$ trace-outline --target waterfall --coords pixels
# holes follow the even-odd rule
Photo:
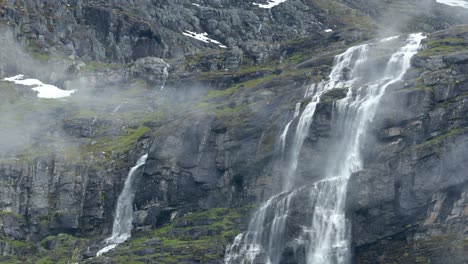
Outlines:
[[[165,87],[167,80],[169,76],[168,67],[164,67],[163,71],[162,84],[160,90],[163,91]]]
[[[96,256],[100,256],[105,253],[113,249],[118,245],[126,241],[131,237],[131,233],[133,217],[133,204],[135,193],[134,187],[133,185],[135,176],[136,176],[139,168],[143,166],[146,162],[148,155],[146,154],[140,158],[135,166],[131,168],[129,172],[122,191],[118,198],[113,225],[112,235],[104,241],[106,245],[104,248],[97,252]]]
[[[295,107],[293,118],[285,127],[282,134],[281,133],[280,139],[281,151],[282,157],[284,157],[284,153],[286,141],[287,134],[288,134],[291,123],[293,122],[295,118],[299,116],[300,113],[301,103],[297,103]]]
[[[349,241],[350,232],[345,214],[346,195],[348,180],[353,173],[363,169],[362,148],[368,128],[374,117],[382,97],[389,86],[401,80],[406,72],[410,67],[410,60],[417,53],[422,39],[424,38],[422,34],[411,34],[407,40],[405,45],[391,56],[383,73],[370,82],[366,82],[362,85],[351,85],[346,98],[337,101],[334,115],[338,133],[343,134],[336,143],[333,159],[326,171],[325,180],[315,184],[315,190],[311,198],[315,205],[309,241],[309,251],[307,255],[307,263],[322,263],[326,264],[341,263],[348,263],[349,254]]]
[[[282,180],[282,193],[271,198],[262,205],[253,216],[247,232],[238,235],[231,246],[226,249],[225,264],[239,263],[246,264],[260,263],[281,264],[283,252],[286,246],[285,230],[292,200],[302,189],[307,188],[313,213],[300,236],[295,239],[296,243],[302,243],[306,250],[303,262],[309,264],[341,264],[349,262],[350,250],[350,230],[345,214],[346,191],[350,176],[363,168],[361,153],[364,139],[370,123],[374,117],[379,103],[387,87],[401,80],[410,66],[410,60],[418,51],[423,34],[411,34],[403,47],[399,48],[388,60],[382,72],[374,74],[369,54],[374,46],[383,44],[387,41],[356,46],[335,57],[334,64],[328,80],[312,85],[306,90],[305,97],[312,99],[300,116],[287,161],[287,171]],[[332,131],[335,141],[328,156],[328,162],[322,179],[309,186],[296,189],[297,170],[302,147],[314,118],[315,112],[323,94],[335,88],[348,88],[347,97],[337,101],[333,110]],[[280,138],[281,152],[285,151],[286,139],[292,120],[286,126]]]

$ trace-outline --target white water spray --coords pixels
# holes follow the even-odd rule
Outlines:
[[[135,166],[131,168],[129,172],[122,191],[118,199],[112,233],[110,237],[106,239],[106,245],[104,248],[97,252],[96,256],[100,256],[108,252],[127,240],[131,237],[131,233],[133,217],[133,204],[135,193],[134,187],[133,185],[135,176],[136,176],[139,168],[143,166],[146,162],[148,155],[146,154],[140,158]]]
[[[283,182],[283,193],[270,198],[254,215],[250,223],[248,232],[238,235],[232,245],[226,250],[225,264],[237,263],[248,264],[257,263],[259,257],[263,259],[261,263],[278,264],[282,261],[282,254],[285,247],[285,230],[291,202],[300,189],[290,192],[295,187],[298,163],[303,143],[309,132],[317,106],[323,94],[332,89],[339,88],[348,88],[347,97],[337,101],[334,113],[336,129],[345,133],[336,138],[333,154],[329,154],[329,164],[326,168],[324,178],[310,187],[310,203],[313,208],[313,215],[309,226],[303,227],[303,234],[295,240],[304,244],[306,249],[304,262],[308,264],[343,264],[349,262],[350,248],[350,231],[345,214],[346,194],[349,176],[363,168],[361,153],[362,141],[375,114],[379,103],[387,87],[401,80],[410,66],[410,60],[417,53],[423,34],[411,34],[404,46],[390,57],[382,76],[369,76],[367,65],[369,61],[368,55],[371,44],[356,46],[337,56],[328,81],[312,85],[306,92],[305,97],[311,97],[311,101],[303,112],[298,123],[290,154],[288,171]],[[286,139],[292,120],[286,126],[280,138],[281,151],[284,152]]]
[[[315,191],[310,194],[315,205],[311,231],[309,235],[309,251],[307,255],[307,263],[321,263],[325,264],[348,263],[350,254],[350,232],[348,222],[345,215],[345,207],[348,181],[353,173],[363,169],[362,148],[369,126],[375,115],[382,97],[389,86],[401,80],[410,66],[410,60],[418,51],[421,41],[425,37],[421,34],[411,34],[405,45],[392,55],[386,66],[384,73],[375,80],[364,85],[351,85],[347,97],[337,102],[335,111],[336,123],[340,131],[345,133],[336,144],[338,151],[334,152],[333,162],[328,166],[325,179],[315,184]]]
[[[168,67],[164,67],[163,71],[162,84],[160,90],[163,91],[165,87],[167,80],[169,76]]]

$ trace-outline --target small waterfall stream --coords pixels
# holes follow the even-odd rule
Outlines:
[[[377,110],[380,100],[388,87],[401,80],[410,66],[410,60],[417,52],[424,36],[420,34],[411,34],[403,46],[393,53],[387,62],[383,73],[371,74],[372,68],[369,53],[377,43],[365,44],[350,48],[342,54],[335,57],[334,65],[328,80],[313,85],[306,90],[305,97],[312,98],[299,119],[290,152],[285,156],[286,138],[291,125],[296,116],[287,124],[280,138],[280,145],[283,159],[286,159],[288,169],[282,180],[282,192],[266,201],[253,215],[247,232],[238,235],[231,246],[226,249],[225,264],[251,264],[258,263],[277,264],[282,263],[283,252],[286,246],[286,230],[291,201],[305,187],[309,192],[309,203],[313,210],[312,219],[307,219],[308,225],[303,227],[303,233],[294,240],[306,248],[305,256],[302,263],[313,264],[344,264],[349,262],[350,254],[350,230],[345,214],[346,191],[350,176],[363,168],[361,155],[362,141]],[[347,88],[348,92],[346,97],[337,101],[333,110],[332,131],[335,135],[335,143],[329,148],[334,149],[328,155],[328,162],[322,179],[309,186],[297,188],[296,184],[297,170],[302,147],[314,118],[315,112],[323,94],[335,88]]]
[[[112,232],[111,236],[105,240],[106,246],[97,252],[96,256],[100,256],[108,252],[127,240],[131,237],[131,233],[133,217],[133,203],[135,194],[134,185],[133,187],[135,177],[138,173],[138,169],[143,166],[146,162],[148,155],[146,154],[140,158],[135,166],[131,168],[129,172],[122,191],[118,198]]]
[[[169,77],[168,67],[164,67],[163,71],[162,82],[160,90],[163,91],[166,85],[167,80]]]

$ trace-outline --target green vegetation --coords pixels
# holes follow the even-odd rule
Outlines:
[[[209,91],[207,95],[206,95],[204,99],[207,100],[222,97],[229,97],[241,88],[252,88],[260,84],[268,81],[271,80],[277,76],[272,74],[271,74],[266,76],[246,81],[245,82],[234,85],[226,89],[222,90],[217,90]]]
[[[436,105],[436,107],[447,107],[455,103],[465,99],[468,95],[468,92],[465,92],[453,98],[447,100],[443,102]]]
[[[375,22],[367,15],[355,9],[350,8],[344,4],[338,1],[332,0],[313,0],[312,3],[320,9],[325,11],[329,17],[333,17],[337,19],[337,22],[347,27],[363,29],[370,31],[375,30]]]
[[[121,64],[113,64],[100,62],[94,61],[88,61],[82,70],[91,72],[100,71],[108,69],[118,69],[123,67],[123,65]]]
[[[463,132],[465,132],[465,130],[460,128],[456,128],[449,130],[447,133],[434,137],[429,140],[424,142],[423,144],[428,145],[433,145],[438,143],[448,138],[450,138],[460,134]]]
[[[130,150],[131,148],[142,136],[150,131],[150,128],[144,126],[140,126],[136,128],[129,128],[124,131],[123,134],[116,136],[104,136],[98,139],[96,143],[89,150],[95,151],[99,151],[109,153],[124,153]]]
[[[22,219],[23,217],[23,216],[13,212],[1,211],[0,212],[0,217],[12,217],[17,219],[18,220]]]
[[[190,213],[168,224],[153,231],[138,233],[129,241],[119,247],[115,252],[108,255],[113,261],[120,263],[124,261],[131,263],[146,263],[146,261],[156,261],[159,263],[182,263],[186,260],[198,261],[204,263],[210,260],[217,260],[223,257],[225,246],[240,232],[238,223],[242,222],[241,220],[248,216],[253,207],[244,207],[242,208],[215,208],[202,212]],[[143,257],[139,252],[147,252]]]
[[[348,93],[348,88],[343,88],[339,89],[333,89],[326,93],[322,96],[322,100],[325,102],[332,102],[343,98],[346,97],[347,91]]]
[[[73,236],[66,234],[60,234],[56,236],[49,236],[45,238],[39,243],[39,247],[33,257],[28,257],[26,263],[35,263],[50,264],[54,263],[65,264],[72,263],[76,262],[76,258],[81,250],[83,250],[85,246],[87,240],[77,238]]]
[[[444,38],[442,39],[431,40],[426,43],[427,48],[419,52],[417,56],[424,57],[435,56],[446,55],[455,52],[465,50],[467,41],[462,38]]]
[[[27,47],[26,45],[26,52],[31,55],[32,58],[39,61],[47,61],[50,59],[50,55],[48,53],[44,52],[44,49],[33,39],[29,39],[29,43]]]

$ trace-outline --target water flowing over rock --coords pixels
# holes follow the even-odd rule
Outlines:
[[[411,34],[402,47],[389,58],[382,73],[374,74],[370,71],[374,66],[368,53],[379,43],[366,44],[350,48],[344,53],[337,56],[328,81],[323,81],[317,85],[313,84],[306,93],[306,97],[311,97],[311,101],[304,110],[299,120],[290,152],[286,161],[289,165],[283,184],[283,193],[270,198],[254,215],[250,223],[248,232],[238,235],[231,246],[227,249],[225,263],[269,263],[274,264],[285,263],[284,252],[291,240],[285,232],[286,226],[291,208],[291,200],[305,191],[309,193],[310,205],[313,211],[306,221],[307,225],[302,227],[302,232],[294,239],[296,260],[302,259],[301,263],[322,263],[327,264],[348,263],[350,259],[350,235],[349,224],[345,214],[347,184],[351,175],[364,167],[361,153],[368,127],[374,116],[380,101],[387,87],[399,81],[409,68],[411,59],[417,52],[424,36],[420,34]],[[323,94],[330,90],[338,88],[348,88],[347,97],[337,101],[334,108],[333,133],[336,142],[330,149],[327,166],[322,180],[315,182],[312,186],[297,188],[296,177],[299,158],[304,141],[308,133],[317,107]],[[280,140],[282,152],[284,150],[284,144],[291,122],[286,125]]]
[[[213,264],[226,263],[285,264],[335,263],[378,264],[397,263],[466,264],[468,231],[468,30],[468,9],[459,6],[466,0],[159,0],[73,0],[53,1],[35,0],[0,0],[0,263],[78,263]],[[145,165],[136,170],[131,187],[135,196],[123,212],[129,217],[116,214],[130,169],[144,153],[149,153]],[[410,57],[420,35],[414,35],[414,46],[407,37],[412,31],[426,34],[416,55]],[[123,240],[132,233],[123,244],[105,240]],[[103,247],[107,254],[95,256]]]
[[[99,256],[115,248],[115,247],[129,239],[131,235],[133,216],[133,202],[135,194],[135,190],[134,185],[135,177],[138,173],[139,168],[145,165],[148,155],[146,154],[140,158],[135,166],[131,168],[129,172],[122,191],[118,199],[117,205],[115,213],[115,218],[113,224],[112,235],[105,241],[106,245],[104,248],[97,252],[96,256]]]

